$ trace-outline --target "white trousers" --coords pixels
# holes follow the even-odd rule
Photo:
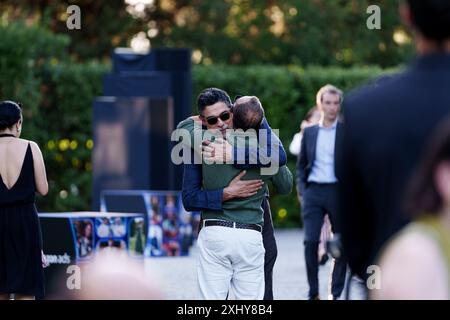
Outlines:
[[[198,255],[197,271],[199,294],[199,299],[210,300],[224,300],[228,297],[231,289],[234,296],[237,300],[262,300],[264,296],[265,285],[264,280],[264,260],[265,250],[263,246],[262,233],[257,231],[246,229],[240,229],[217,226],[208,226],[201,229],[198,239],[199,257]]]

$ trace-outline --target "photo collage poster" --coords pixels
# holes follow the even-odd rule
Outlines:
[[[181,193],[177,192],[155,193],[146,194],[150,204],[147,240],[145,256],[154,256],[158,257],[165,256],[188,256],[190,248],[197,237],[198,230],[200,219],[200,212],[189,212],[185,210],[182,204]]]
[[[99,217],[72,219],[72,225],[75,236],[75,243],[78,260],[83,260],[91,258],[96,252],[113,248],[121,250],[128,250],[129,255],[140,256],[144,255],[145,242],[144,217],[125,217],[115,216],[113,217]]]

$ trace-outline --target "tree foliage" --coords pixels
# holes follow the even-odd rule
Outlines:
[[[411,33],[403,27],[399,19],[397,0],[258,0],[228,0],[214,1],[192,0],[112,0],[108,1],[88,0],[69,1],[55,0],[1,0],[0,11],[10,19],[26,18],[48,26],[52,31],[68,35],[71,39],[70,52],[79,59],[108,58],[113,47],[129,45],[134,36],[139,34],[154,47],[168,46],[173,47],[188,47],[193,49],[195,62],[205,64],[217,63],[230,64],[275,64],[282,65],[293,64],[306,66],[313,64],[325,66],[332,65],[348,66],[355,65],[366,65],[395,66],[412,54]],[[82,30],[68,30],[66,26],[68,4],[79,4],[82,14]],[[381,30],[369,30],[365,24],[369,16],[366,9],[371,5],[378,5],[381,10]]]
[[[67,36],[54,35],[38,27],[25,28],[23,24],[13,24],[0,27],[2,38],[0,45],[0,99],[18,100],[24,102],[24,138],[36,141],[42,149],[47,167],[50,190],[49,196],[39,198],[38,207],[41,211],[74,211],[90,209],[91,200],[92,170],[91,157],[93,145],[92,138],[92,103],[95,97],[102,95],[102,76],[111,69],[109,65],[90,62],[80,63],[72,60],[66,55],[69,44]],[[194,66],[193,71],[193,97],[206,87],[215,86],[227,90],[231,96],[242,94],[256,95],[261,99],[269,122],[274,129],[279,129],[281,139],[287,149],[293,135],[298,131],[300,122],[306,112],[314,103],[315,92],[326,83],[332,83],[347,91],[380,74],[385,71],[377,67],[366,68],[358,67],[351,68],[333,67],[310,67],[262,65],[244,66],[210,65],[212,66]],[[272,191],[271,203],[277,225],[293,226],[300,224],[299,208],[295,192],[288,196],[281,196]],[[289,167],[295,173],[295,157],[289,155]]]
[[[70,44],[68,49],[72,56],[78,60],[95,59],[103,60],[109,58],[114,47],[127,46],[132,36],[144,27],[145,22],[134,18],[127,10],[127,5],[124,0],[110,0],[106,1],[90,0],[32,0],[0,0],[0,12],[2,20],[9,21],[26,21],[28,26],[37,24],[57,34],[64,35],[70,38]],[[68,30],[66,23],[68,16],[67,8],[71,5],[76,5],[80,7],[81,13],[81,30]]]
[[[332,83],[347,91],[384,72],[381,67],[396,66],[411,54],[411,45],[407,43],[409,34],[399,25],[395,0],[377,1],[382,9],[382,30],[367,30],[366,25],[368,0],[282,0],[235,0],[213,1],[187,0],[148,0],[147,6],[130,5],[121,0],[102,1],[86,0],[73,1],[49,0],[0,0],[0,98],[21,101],[24,105],[24,138],[37,141],[44,153],[50,185],[50,195],[39,200],[39,208],[44,211],[86,210],[90,208],[91,199],[92,103],[94,97],[101,95],[102,77],[110,68],[107,61],[113,47],[127,45],[136,33],[143,32],[153,46],[189,47],[193,49],[193,59],[200,64],[193,68],[194,98],[204,87],[221,87],[232,95],[249,94],[260,97],[272,128],[280,129],[280,137],[286,148],[308,109],[313,105],[316,91],[326,83]],[[300,223],[298,202],[294,193],[288,196],[273,195],[270,200],[277,225],[291,226]],[[73,3],[81,6],[82,14],[82,31],[68,30],[65,24],[67,6]],[[295,157],[289,156],[290,169],[295,172]],[[378,65],[377,67],[362,67],[369,64]],[[100,63],[91,60],[107,60]]]
[[[56,35],[45,29],[35,26],[26,26],[22,23],[0,24],[0,100],[13,100],[22,102],[24,118],[22,137],[37,142],[42,149],[46,164],[49,183],[49,193],[46,197],[38,199],[39,209],[45,211],[86,210],[90,208],[92,171],[91,170],[92,133],[91,110],[93,98],[102,94],[102,77],[109,69],[108,65],[101,65],[94,62],[79,64],[68,57],[69,38],[63,35]]]

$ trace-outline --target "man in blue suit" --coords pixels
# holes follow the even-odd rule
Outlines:
[[[321,229],[325,215],[328,213],[332,224],[333,232],[339,232],[336,227],[335,222],[337,211],[337,192],[338,180],[335,173],[336,157],[338,150],[336,150],[336,142],[340,137],[341,125],[338,119],[343,96],[342,91],[331,85],[327,85],[320,89],[317,95],[317,105],[321,115],[320,124],[305,129],[302,142],[300,154],[297,164],[297,175],[302,207],[302,215],[304,226],[304,237],[305,255],[310,299],[319,299],[318,264],[318,251]],[[345,284],[346,264],[343,256],[335,259],[332,277],[332,284],[329,299],[337,299],[341,294]]]
[[[416,31],[416,45],[418,57],[405,72],[357,91],[346,97],[343,107],[344,112],[343,145],[338,170],[340,184],[339,193],[339,224],[345,253],[352,271],[363,278],[368,278],[368,267],[373,264],[380,249],[385,241],[409,221],[407,213],[402,210],[406,187],[435,125],[450,112],[450,0],[408,0],[402,2],[400,9],[403,20]]]

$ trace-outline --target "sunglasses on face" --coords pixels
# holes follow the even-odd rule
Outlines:
[[[226,121],[230,119],[231,113],[228,111],[224,111],[217,117],[213,116],[209,117],[206,118],[206,122],[210,125],[214,125],[217,124],[219,117],[221,121]]]

